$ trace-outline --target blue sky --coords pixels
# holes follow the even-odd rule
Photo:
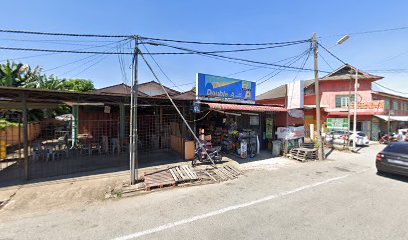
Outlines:
[[[407,1],[392,1],[392,4],[384,1],[229,1],[119,1],[40,1],[21,1],[17,4],[12,1],[2,1],[2,9],[11,9],[0,14],[1,29],[60,32],[106,34],[138,34],[143,36],[174,39],[220,42],[277,42],[307,39],[316,31],[321,42],[343,60],[363,70],[408,69],[408,29],[371,34],[354,34],[344,45],[334,46],[342,34],[349,33],[408,26],[408,18],[406,17]],[[57,68],[45,73],[67,78],[83,78],[93,80],[97,88],[126,81],[121,72],[117,56],[99,56],[64,54],[53,54],[22,59],[18,61],[32,65],[39,65],[46,69]],[[187,90],[193,87],[196,72],[201,72],[255,81],[270,73],[270,69],[261,68],[234,75],[230,74],[250,69],[251,67],[217,60],[200,56],[156,56],[155,58],[173,82],[177,85],[176,90]],[[42,37],[26,35],[0,33],[0,46],[60,49],[77,49],[106,44],[110,42],[88,42],[91,41],[105,41],[111,39],[86,39],[54,37]],[[273,62],[299,54],[308,48],[307,43],[290,47],[243,53],[230,53],[225,55],[267,62]],[[380,83],[396,90],[408,92],[406,81],[408,71],[393,73],[374,71],[372,73],[386,77]],[[257,94],[291,81],[296,77],[296,71],[283,72],[257,87]],[[43,53],[0,50],[0,60],[39,55]],[[321,50],[330,67],[320,57],[319,62],[320,69],[329,71],[338,68],[342,64]],[[140,64],[140,82],[154,80],[145,65]],[[222,48],[211,46],[199,47],[191,45],[184,46],[202,50],[219,50]],[[305,72],[298,75],[298,79],[313,79],[313,72]],[[91,50],[117,50],[113,44]],[[130,56],[125,56],[126,73],[129,77]],[[165,48],[148,46],[150,51],[169,51]],[[170,87],[174,84],[159,73],[164,83]],[[312,57],[305,66],[313,68]],[[126,43],[125,50],[131,46]],[[52,40],[45,43],[43,39]],[[63,66],[74,61],[78,62]],[[293,65],[299,66],[300,62]]]

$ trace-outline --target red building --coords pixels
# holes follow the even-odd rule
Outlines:
[[[408,122],[408,98],[403,97],[379,91],[373,90],[373,82],[378,81],[384,77],[374,75],[358,70],[357,114],[357,130],[367,133],[372,140],[377,140],[380,132],[388,133],[388,126],[387,121],[390,121],[390,130],[395,131],[399,128],[405,127]],[[323,131],[327,131],[327,127],[326,123],[328,118],[339,118],[348,119],[349,113],[349,102],[351,102],[350,107],[350,117],[351,121],[350,126],[352,126],[353,116],[355,68],[349,65],[344,65],[338,69],[319,79],[319,88],[321,112],[321,118]],[[302,93],[304,98],[304,118],[294,118],[289,115],[283,115],[277,119],[274,126],[299,125],[304,125],[307,131],[310,127],[310,123],[315,125],[316,105],[315,85],[313,80],[306,80],[304,83],[304,92]],[[257,103],[266,104],[277,104],[287,107],[287,86],[283,85],[258,96],[257,97]]]

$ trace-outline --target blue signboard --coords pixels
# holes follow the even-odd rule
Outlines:
[[[246,103],[255,103],[255,90],[256,86],[255,82],[246,81],[237,79],[222,77],[207,74],[197,73],[196,85],[197,97],[202,100],[219,101],[235,102]]]

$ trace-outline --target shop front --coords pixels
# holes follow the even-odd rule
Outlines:
[[[201,102],[201,112],[196,116],[195,125],[197,134],[204,134],[204,142],[207,148],[220,146],[223,152],[245,158],[253,158],[262,150],[268,148],[268,143],[273,139],[273,116],[275,112],[285,112],[285,108],[259,105],[251,105],[224,103],[206,102]]]
[[[196,95],[197,101],[193,109],[196,113],[194,124],[196,133],[201,136],[201,140],[208,148],[220,146],[223,152],[236,155],[242,158],[253,158],[261,150],[267,147],[267,142],[272,140],[273,136],[273,114],[276,112],[286,112],[285,108],[255,104],[256,88],[255,82],[197,73]]]

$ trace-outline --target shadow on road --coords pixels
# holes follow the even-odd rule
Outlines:
[[[403,182],[408,183],[408,177],[394,174],[388,173],[377,173],[378,176],[385,177],[389,179],[390,179]]]

